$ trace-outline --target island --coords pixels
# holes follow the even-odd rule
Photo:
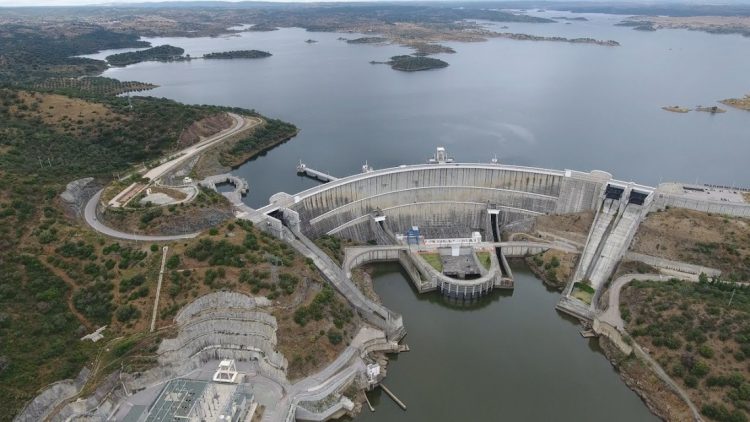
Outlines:
[[[456,52],[453,48],[439,44],[428,43],[422,42],[414,42],[406,44],[406,46],[415,50],[414,55],[426,56],[428,55],[444,53],[452,54]]]
[[[237,50],[235,51],[217,52],[206,54],[202,57],[205,59],[250,59],[263,58],[273,56],[269,52],[257,50]]]
[[[631,27],[635,30],[644,31],[656,31],[654,24],[648,21],[636,20],[626,20],[615,24],[615,26]]]
[[[719,101],[720,103],[736,108],[748,111],[750,111],[750,93],[743,98],[732,98]]]
[[[687,113],[691,111],[691,109],[683,107],[676,105],[672,105],[674,106],[666,106],[662,107],[663,110],[676,113]]]
[[[342,40],[346,40],[347,43],[352,44],[374,44],[383,43],[388,41],[388,39],[383,37],[360,37],[362,38],[350,39],[341,38]]]
[[[169,45],[162,45],[142,50],[115,54],[107,56],[106,61],[111,65],[121,67],[146,61],[166,61],[189,60],[189,56],[183,56],[184,49]]]
[[[583,17],[571,17],[558,16],[551,18],[555,20],[574,21],[589,21],[587,18]]]
[[[591,44],[605,46],[620,46],[619,42],[612,40],[599,40],[591,38],[573,38],[541,36],[519,33],[501,32],[503,33],[493,33],[488,35],[498,38],[505,38],[514,40],[529,41],[541,41],[564,42],[578,44]]]
[[[429,70],[447,67],[449,64],[446,62],[438,59],[420,56],[399,55],[391,57],[391,61],[383,62],[372,61],[371,64],[386,64],[390,65],[392,69],[401,71],[410,72]]]
[[[707,112],[713,114],[720,113],[724,113],[727,111],[726,110],[716,106],[699,106],[697,107],[696,107],[695,111],[703,112]]]

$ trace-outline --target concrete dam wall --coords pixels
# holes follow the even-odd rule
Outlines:
[[[364,241],[372,239],[371,219],[376,215],[385,217],[385,224],[395,233],[403,233],[413,226],[419,226],[428,237],[449,237],[469,235],[471,231],[482,231],[485,237],[492,234],[492,224],[487,210],[499,210],[498,221],[504,224],[543,214],[576,212],[593,209],[611,175],[600,171],[586,173],[494,164],[454,164],[450,163],[404,166],[349,176],[302,192],[296,195],[276,195],[266,210],[276,207],[290,208],[299,214],[302,232],[313,238],[327,234]]]

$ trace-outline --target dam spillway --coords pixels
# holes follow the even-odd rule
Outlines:
[[[417,270],[409,272],[419,292],[437,290],[450,297],[473,298],[486,294],[496,288],[513,288],[513,282],[502,248],[496,248],[491,260],[491,268],[472,279],[451,277],[450,271],[436,270],[419,256],[429,250],[446,264],[446,248],[453,248],[458,255],[459,247],[477,252],[491,250],[501,241],[503,230],[509,226],[531,226],[537,217],[542,215],[575,213],[600,209],[605,199],[616,193],[623,203],[637,201],[636,207],[652,197],[653,188],[616,180],[608,173],[596,170],[588,172],[548,169],[501,164],[494,160],[490,163],[455,163],[451,160],[440,159],[440,147],[435,159],[426,164],[408,165],[378,170],[368,169],[359,174],[333,180],[294,195],[281,192],[272,196],[268,205],[256,211],[255,216],[265,220],[267,229],[282,238],[292,232],[298,241],[331,236],[371,245],[410,245],[406,253],[402,251],[394,255],[403,266]],[[588,274],[594,267],[602,275],[626,251],[621,242],[606,242],[610,229],[607,223],[601,234],[594,236],[608,252],[606,259],[598,260],[599,243],[586,249],[589,260],[576,274]],[[638,223],[640,215],[634,215],[629,208],[630,217],[623,226],[628,232]],[[603,218],[611,216],[604,212]]]
[[[610,173],[594,170],[588,172],[549,169],[501,164],[495,158],[489,163],[455,163],[440,147],[435,157],[426,164],[408,165],[376,170],[369,167],[361,173],[336,179],[293,195],[281,192],[271,196],[269,204],[257,210],[243,211],[242,217],[264,222],[264,229],[282,238],[289,228],[298,239],[315,239],[326,235],[372,245],[410,245],[407,256],[420,271],[411,271],[418,291],[438,290],[450,296],[471,297],[484,294],[497,287],[512,288],[512,275],[498,271],[494,277],[460,281],[445,274],[435,274],[418,257],[424,250],[441,246],[457,247],[478,241],[483,245],[470,246],[476,250],[501,242],[504,232],[528,230],[539,216],[594,211],[595,217],[582,250],[574,274],[564,292],[559,308],[584,319],[591,319],[592,305],[576,299],[572,291],[576,283],[588,284],[598,295],[616,266],[626,253],[641,222],[648,212],[672,206],[739,216],[750,216],[750,205],[728,193],[711,194],[710,189],[672,183],[656,188],[615,179]],[[508,249],[497,250],[497,262],[504,263],[507,251],[515,251],[518,247],[509,244]],[[411,251],[411,245],[417,246],[418,252]],[[406,262],[401,255],[398,262]]]
[[[369,221],[376,215],[385,220],[388,227],[393,233],[404,233],[413,226],[419,226],[425,235],[432,238],[467,237],[473,231],[479,231],[486,237],[492,234],[492,222],[488,211],[495,210],[500,225],[541,215],[571,213],[594,209],[605,186],[612,176],[606,172],[594,171],[587,173],[568,170],[563,171],[497,164],[451,163],[402,166],[349,176],[291,195],[280,193],[273,196],[269,205],[258,210],[264,214],[284,207],[299,214],[301,232],[310,237],[329,235],[366,242],[374,239]]]

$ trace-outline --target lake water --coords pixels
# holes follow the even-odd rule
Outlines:
[[[578,323],[562,317],[553,308],[560,294],[548,291],[525,267],[514,266],[515,288],[511,296],[496,292],[471,307],[451,305],[438,293],[418,295],[397,263],[378,266],[373,278],[375,289],[387,306],[403,315],[408,331],[405,341],[412,349],[390,362],[384,384],[407,405],[406,413],[379,389],[367,395],[377,410],[373,414],[366,407],[356,421],[417,421],[422,422],[487,421],[591,421],[628,422],[657,420],[634,393],[627,388],[598,349],[595,340],[581,339]]]
[[[750,155],[750,112],[732,109],[723,114],[698,113],[678,114],[661,110],[662,105],[714,105],[716,100],[750,94],[750,54],[750,38],[679,30],[644,32],[613,26],[621,17],[588,14],[589,22],[541,24],[512,23],[500,31],[617,40],[621,47],[497,39],[476,43],[449,43],[458,53],[437,55],[451,64],[448,68],[408,74],[368,63],[411,51],[397,46],[351,45],[337,39],[342,36],[353,38],[358,34],[314,33],[293,29],[220,38],[148,38],[155,45],[167,43],[182,47],[191,55],[238,49],[270,50],[274,57],[252,60],[198,60],[174,63],[145,63],[106,71],[105,76],[159,84],[150,94],[190,103],[208,103],[254,108],[264,114],[292,122],[302,129],[299,137],[235,171],[250,182],[249,206],[261,206],[277,191],[295,193],[315,183],[297,176],[294,169],[299,158],[312,167],[340,176],[358,172],[365,159],[376,168],[423,162],[438,145],[444,145],[459,161],[488,161],[495,153],[502,162],[543,167],[609,171],[619,178],[654,185],[664,180],[722,184],[750,184],[747,160]],[[310,37],[319,43],[304,43]],[[546,12],[554,17],[565,13]]]
[[[410,52],[398,46],[351,45],[337,39],[358,34],[314,33],[293,29],[220,38],[174,38],[148,39],[155,45],[167,43],[185,48],[194,57],[210,52],[244,49],[268,50],[274,57],[256,60],[198,60],[174,63],[144,63],[105,72],[105,76],[159,84],[150,94],[186,102],[246,107],[296,124],[302,130],[298,137],[234,171],[249,181],[251,192],[245,200],[251,206],[263,206],[272,194],[281,191],[293,193],[316,184],[295,174],[297,159],[336,176],[357,173],[366,159],[375,168],[422,162],[441,144],[460,161],[489,161],[496,153],[501,162],[546,167],[609,171],[619,178],[652,185],[671,180],[705,183],[750,185],[747,163],[750,152],[750,112],[731,109],[720,115],[701,113],[676,114],[660,110],[664,105],[715,105],[716,100],[750,93],[750,38],[676,30],[645,32],[613,26],[621,17],[585,14],[591,21],[547,24],[493,24],[498,30],[539,35],[612,39],[623,44],[619,47],[496,39],[478,43],[449,43],[458,53],[436,56],[450,62],[449,68],[408,74],[368,62]],[[447,306],[438,295],[417,296],[396,267],[384,267],[375,278],[375,287],[387,306],[404,314],[411,351],[392,361],[386,383],[410,406],[406,414],[378,392],[371,395],[378,412],[365,411],[358,420],[399,421],[518,420],[595,421],[632,421],[655,420],[640,401],[620,380],[602,354],[578,335],[578,327],[553,310],[559,294],[546,291],[540,282],[521,269],[515,269],[516,289],[512,296],[493,295],[472,308]],[[547,17],[566,14],[548,11]],[[319,43],[304,43],[309,37]]]

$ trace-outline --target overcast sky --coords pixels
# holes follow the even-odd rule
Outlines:
[[[108,4],[139,3],[154,2],[163,2],[166,0],[0,0],[0,7],[7,6],[58,6],[81,5]],[[616,2],[669,3],[719,4],[747,4],[750,0],[652,0],[609,0]],[[377,0],[258,0],[261,1],[286,2],[320,2],[343,1],[379,1]],[[248,1],[246,0],[176,0],[179,1],[223,1],[227,2]],[[400,1],[398,0],[386,0],[389,1]],[[590,0],[589,1],[596,2],[596,0]]]
[[[152,2],[163,2],[166,0],[0,0],[0,7],[5,6],[58,6],[81,5],[106,4],[141,3]],[[358,1],[356,0],[259,0],[262,1],[272,1],[276,2],[285,1],[290,2],[339,1]],[[178,0],[181,1],[223,1],[228,2],[245,1],[247,0]]]
[[[7,6],[58,6],[81,5],[106,4],[141,3],[152,2],[162,2],[170,0],[0,0],[0,7]],[[258,0],[261,1],[288,2],[318,2],[323,1],[327,2],[334,1],[359,1],[357,0]],[[181,1],[223,1],[227,2],[248,1],[246,0],[178,0]]]

